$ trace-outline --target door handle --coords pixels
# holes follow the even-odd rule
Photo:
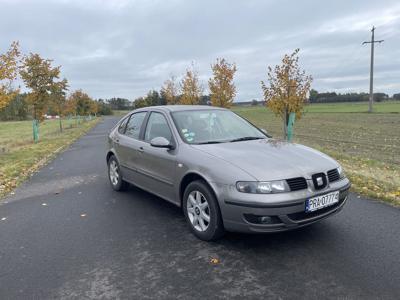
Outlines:
[[[138,151],[140,152],[144,152],[144,148],[142,147],[143,146],[139,147]]]

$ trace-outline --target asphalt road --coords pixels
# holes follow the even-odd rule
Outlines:
[[[136,299],[159,298],[194,299],[228,298],[285,299],[301,298],[400,299],[400,210],[378,202],[361,198],[353,194],[341,213],[315,225],[292,232],[264,235],[229,234],[220,241],[212,243],[202,242],[190,234],[180,209],[148,193],[133,187],[128,192],[118,193],[110,188],[106,174],[105,153],[105,136],[116,121],[115,117],[107,119],[57,157],[0,204],[0,299]],[[219,260],[214,264],[209,261],[214,258]]]

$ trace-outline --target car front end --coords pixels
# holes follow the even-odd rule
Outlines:
[[[238,182],[234,185],[224,185],[220,195],[224,199],[220,201],[221,211],[223,215],[224,225],[227,230],[243,232],[273,232],[289,230],[305,226],[321,220],[338,212],[342,209],[346,202],[351,184],[344,174],[340,174],[342,168],[338,167],[324,172],[315,173],[322,179],[322,185],[319,187],[315,176],[309,178],[301,177],[291,178],[272,182],[253,182],[246,186],[243,182]],[[248,187],[250,185],[258,185],[258,188]],[[273,188],[274,183],[276,189]]]

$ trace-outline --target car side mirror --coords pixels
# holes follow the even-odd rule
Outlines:
[[[163,148],[172,149],[174,148],[172,144],[170,144],[170,143],[166,138],[162,137],[155,137],[150,141],[150,145],[157,148]]]

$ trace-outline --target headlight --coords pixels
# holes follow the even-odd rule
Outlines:
[[[264,194],[276,193],[289,192],[290,190],[285,180],[277,180],[279,181],[257,182],[238,182],[236,183],[236,187],[239,192],[247,193]]]
[[[340,165],[337,169],[339,174],[339,178],[342,179],[346,177],[345,173],[342,167]]]

